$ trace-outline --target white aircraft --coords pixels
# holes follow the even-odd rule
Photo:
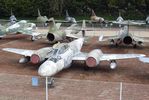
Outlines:
[[[34,30],[36,29],[36,25],[33,23],[29,23],[25,20],[22,20],[8,27],[2,26],[0,28],[0,37],[1,39],[4,38],[9,35],[22,34],[31,35],[31,36],[35,33]]]
[[[112,46],[113,44],[117,46],[120,45],[132,45],[134,47],[140,46],[141,45],[145,42],[149,42],[149,40],[143,37],[141,37],[134,35],[130,33],[128,28],[130,28],[128,26],[124,26],[118,33],[118,35],[112,36],[105,36],[101,35],[99,38],[99,41],[109,41]]]
[[[3,48],[2,50],[9,52],[15,53],[23,56],[24,57],[19,60],[19,63],[25,63],[30,62],[34,64],[42,63],[39,68],[38,70],[38,74],[41,76],[46,77],[51,77],[53,76],[60,71],[66,68],[70,67],[70,64],[71,66],[73,60],[80,60],[85,61],[87,66],[90,67],[95,67],[102,61],[109,61],[110,63],[110,67],[111,69],[115,69],[117,65],[116,62],[116,60],[120,59],[137,58],[145,56],[144,54],[105,54],[99,49],[95,49],[88,53],[81,52],[81,49],[83,45],[84,39],[85,38],[79,38],[69,43],[65,43],[57,44],[52,47],[47,47],[36,50],[30,50],[11,48]]]

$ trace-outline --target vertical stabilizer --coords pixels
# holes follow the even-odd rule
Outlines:
[[[57,30],[57,29],[54,18],[53,17],[48,20],[49,24],[49,31],[52,31]]]
[[[38,16],[41,16],[40,11],[38,8]]]
[[[83,20],[82,25],[82,36],[85,37],[85,34],[86,24],[85,20]]]
[[[69,17],[68,10],[66,10],[66,17]]]
[[[92,10],[92,16],[96,16],[96,15],[93,9]]]

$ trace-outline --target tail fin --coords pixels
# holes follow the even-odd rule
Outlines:
[[[38,16],[41,16],[40,11],[38,8]]]
[[[61,23],[55,23],[55,21],[53,17],[48,20],[49,26],[49,31],[54,31],[59,29],[61,25]]]
[[[66,10],[66,17],[69,17],[68,10]]]
[[[85,19],[84,21],[83,19],[82,26],[82,36],[85,37],[86,25]]]
[[[93,9],[92,10],[92,16],[96,16],[96,15]]]

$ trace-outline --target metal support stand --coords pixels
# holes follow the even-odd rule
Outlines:
[[[46,100],[48,100],[48,77],[46,77]]]
[[[50,89],[52,87],[55,87],[53,86],[54,80],[51,76],[49,81],[49,77],[46,77],[46,83],[45,81],[46,87],[46,100],[48,100],[48,90],[50,85]]]
[[[122,100],[122,90],[123,92],[122,87],[122,82],[120,82],[120,96],[119,100]]]

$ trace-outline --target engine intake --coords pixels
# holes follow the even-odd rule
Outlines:
[[[49,41],[54,41],[55,39],[55,38],[54,34],[50,33],[48,33],[47,38]]]
[[[126,36],[125,38],[124,36],[123,42],[128,45],[132,43],[133,40],[132,39],[130,36]]]
[[[101,50],[97,49],[96,49],[92,51],[88,54],[88,56],[86,60],[86,65],[89,67],[94,67],[98,65],[100,60],[100,56],[103,54]]]
[[[36,64],[40,62],[41,60],[39,55],[35,54],[33,54],[30,59],[30,61],[34,64]]]
[[[33,54],[31,55],[30,59],[31,63],[36,64],[37,64],[45,60],[45,59],[48,54],[52,49],[51,47],[48,47],[40,49]]]

